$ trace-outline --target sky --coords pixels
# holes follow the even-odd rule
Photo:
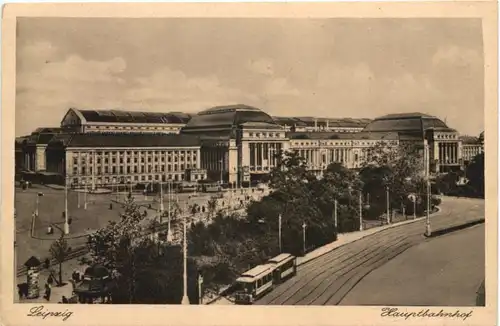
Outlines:
[[[299,116],[373,118],[390,113],[421,112],[437,116],[463,134],[477,135],[484,130],[484,94],[483,39],[481,19],[441,18],[396,19],[340,18],[320,19],[192,18],[20,18],[17,25],[16,136],[28,134],[38,127],[57,127],[69,108],[138,110],[162,112],[179,111],[194,113],[214,106],[240,103],[255,106],[272,115],[283,116]]]

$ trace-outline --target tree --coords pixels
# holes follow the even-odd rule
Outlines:
[[[470,186],[477,196],[484,198],[485,185],[484,172],[484,151],[474,157],[471,163],[467,167],[466,172],[466,176],[469,181],[468,184]]]
[[[370,194],[370,205],[374,205],[379,210],[384,207],[386,198],[385,193],[387,188],[389,191],[391,207],[399,207],[406,202],[408,194],[417,192],[416,186],[424,176],[424,165],[423,152],[417,143],[408,143],[392,144],[385,142],[381,142],[367,150],[366,160],[363,163],[360,173],[361,179],[364,184],[363,190],[365,194]]]
[[[53,242],[50,248],[50,252],[52,257],[59,265],[59,284],[62,284],[62,264],[66,259],[66,258],[71,251],[71,249],[68,244],[65,238],[63,233],[62,232],[60,238]]]
[[[216,197],[215,196],[211,196],[207,204],[207,219],[210,220],[214,217],[218,207],[218,202]]]

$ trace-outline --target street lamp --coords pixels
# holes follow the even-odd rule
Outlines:
[[[221,158],[220,163],[220,182],[222,188],[223,176],[223,161]]]
[[[168,217],[167,236],[167,241],[170,242],[172,241],[171,221],[171,202],[172,196],[171,189],[171,185],[170,180],[167,184],[167,190],[168,196],[167,194],[168,200]]]
[[[32,216],[31,237],[32,236],[33,238],[34,234],[35,226],[35,221],[39,214],[39,208],[38,210],[39,204],[39,197],[41,197],[45,195],[41,192],[38,192],[36,198],[35,211]]]
[[[361,231],[363,231],[363,215],[362,198],[362,193],[363,192],[359,191],[359,220],[360,224],[359,229]]]
[[[65,215],[64,230],[64,234],[69,234],[69,230],[68,215],[68,178],[65,178]]]
[[[183,233],[184,237],[183,250],[183,260],[184,264],[183,277],[183,295],[182,299],[181,304],[186,305],[190,304],[189,299],[187,293],[187,211],[185,215],[184,213],[183,224]]]
[[[80,208],[81,207],[80,200],[80,192],[79,190],[81,189],[79,189],[76,190],[77,194],[77,208]],[[78,182],[76,185],[78,189],[78,184]]]
[[[280,213],[278,217],[279,221],[279,251],[281,255],[282,249],[282,216]]]
[[[36,199],[35,216],[38,217],[39,215],[39,197],[41,197],[45,195],[41,192],[38,192],[37,195]]]
[[[87,183],[85,180],[84,187],[84,208],[86,211],[87,207]]]
[[[305,256],[306,250],[306,228],[307,226],[305,222],[304,221],[302,226],[303,232],[303,253]]]
[[[390,203],[389,192],[389,188],[390,187],[386,186],[386,214],[387,224],[390,224]]]
[[[338,218],[337,214],[338,210],[338,202],[336,198],[334,201],[334,221],[335,231],[338,235]]]
[[[431,193],[430,181],[429,160],[429,146],[426,142],[424,146],[425,148],[425,154],[424,152],[425,163],[424,161],[426,172],[426,180],[427,192],[427,196],[426,223],[426,231],[425,235],[430,238],[432,231],[431,232],[430,218],[430,209],[431,205],[430,204],[431,196],[430,191]]]

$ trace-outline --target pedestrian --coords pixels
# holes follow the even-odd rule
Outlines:
[[[62,296],[62,301],[63,305],[64,303],[68,303],[68,299],[64,296]]]
[[[54,283],[54,279],[52,275],[53,274],[49,275],[47,282],[50,286],[51,285]]]
[[[18,284],[17,286],[18,290],[19,299],[20,301],[23,297],[23,290],[21,284]]]
[[[45,299],[48,301],[50,301],[51,293],[51,287],[47,282],[45,285]]]

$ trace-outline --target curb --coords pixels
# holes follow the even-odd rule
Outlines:
[[[418,218],[388,225],[384,227],[376,227],[372,229],[376,229],[374,232],[366,234],[352,241],[344,243],[327,251],[317,256],[310,258],[312,259],[305,260],[297,264],[297,266],[301,266],[310,262],[322,256],[340,248],[348,244],[350,244],[372,235],[376,234],[383,231],[408,224],[414,223],[422,220],[426,219],[426,215]],[[432,216],[442,211],[438,205],[437,207],[437,211],[429,215]]]

